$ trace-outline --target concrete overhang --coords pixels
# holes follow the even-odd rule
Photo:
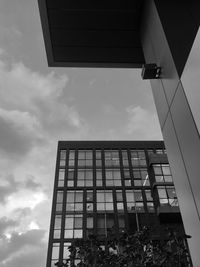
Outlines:
[[[97,0],[61,0],[57,1],[53,0],[38,0],[39,7],[47,58],[49,66],[68,67],[103,67],[140,68],[144,62],[143,52],[140,41],[140,22],[143,5],[144,0]]]

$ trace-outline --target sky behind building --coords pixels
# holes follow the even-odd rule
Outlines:
[[[0,141],[0,267],[43,267],[45,263],[53,184],[54,178],[57,144],[57,140],[156,140],[162,138],[149,82],[141,80],[140,70],[134,69],[104,69],[48,68],[40,21],[37,1],[25,0],[0,0]]]

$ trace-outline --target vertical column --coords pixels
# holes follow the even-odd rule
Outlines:
[[[199,27],[199,22],[196,15],[199,5],[198,1],[181,1],[177,0],[171,1],[164,0],[160,1],[156,0],[146,0],[144,10],[141,29],[141,37],[145,59],[146,63],[155,63],[162,68],[162,75],[160,80],[151,80],[151,85],[162,131],[173,176],[181,212],[186,233],[192,236],[188,241],[194,266],[200,266],[200,255],[199,251],[200,237],[200,179],[199,175],[200,157],[200,138],[199,134],[200,126],[200,93],[198,93],[200,81],[199,74],[194,75],[195,66],[200,65],[200,61],[197,60],[196,53],[200,54],[199,47],[199,34],[197,34]],[[195,62],[192,58],[196,58]]]

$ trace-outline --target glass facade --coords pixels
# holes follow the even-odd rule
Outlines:
[[[102,238],[106,238],[111,231],[117,235],[126,230],[136,231],[139,226],[143,224],[143,216],[153,216],[157,219],[156,209],[160,206],[168,205],[172,207],[177,207],[178,203],[169,166],[168,164],[157,164],[149,165],[149,155],[153,153],[161,154],[165,153],[164,147],[158,148],[151,147],[136,149],[130,146],[117,149],[91,146],[90,148],[72,148],[71,150],[70,145],[62,147],[58,151],[58,160],[53,204],[48,257],[49,259],[47,267],[54,266],[55,262],[61,261],[68,258],[69,254],[68,248],[73,240],[77,238],[82,238],[86,239],[90,234],[94,234]],[[116,147],[118,147],[118,142],[116,141]]]

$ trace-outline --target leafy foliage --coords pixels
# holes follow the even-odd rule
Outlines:
[[[69,247],[70,255],[69,259],[65,263],[57,264],[55,265],[62,267],[113,267],[161,267],[159,266],[181,267],[188,266],[189,252],[185,244],[185,240],[190,237],[186,235],[180,235],[169,229],[167,231],[167,239],[158,241],[152,240],[152,232],[149,228],[145,227],[140,231],[137,231],[133,234],[124,233],[117,239],[114,235],[110,234],[107,239],[103,242],[94,236],[90,236],[87,240],[78,239]],[[79,259],[79,263],[75,265],[74,263],[74,259]],[[104,246],[107,249],[103,249]]]

